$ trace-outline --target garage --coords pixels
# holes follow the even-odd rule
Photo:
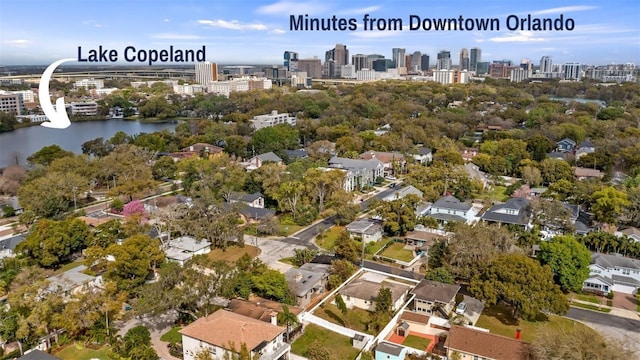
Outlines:
[[[612,288],[612,290],[616,293],[635,294],[638,287],[626,285],[620,284],[614,284]]]

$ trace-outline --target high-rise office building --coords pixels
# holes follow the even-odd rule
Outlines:
[[[315,78],[322,78],[322,72],[323,68],[321,62],[319,58],[316,57],[311,59],[298,59],[298,67],[299,71],[305,71],[308,77]]]
[[[472,48],[471,48],[470,52],[469,61],[469,70],[472,71],[476,71],[477,73],[477,63],[482,61],[481,60],[481,49],[476,47]]]
[[[437,60],[436,69],[439,70],[450,70],[452,66],[450,51],[445,50],[441,50],[437,55]]]
[[[465,48],[462,48],[460,52],[459,65],[459,70],[469,70],[470,68],[470,61],[469,50]]]
[[[564,77],[565,80],[581,80],[581,64],[576,62],[571,62],[573,63],[567,63],[563,65],[563,69]]]
[[[384,59],[384,56],[379,54],[371,54],[367,55],[367,66],[369,69],[373,69],[373,61],[379,59]]]
[[[328,62],[329,60],[333,60],[335,69],[334,76],[336,77],[340,77],[340,73],[342,66],[349,64],[349,52],[346,46],[342,44],[338,43],[333,49],[329,50],[325,53],[325,62]],[[325,78],[327,75],[325,72]]]
[[[284,54],[284,65],[287,69],[289,72],[298,71],[298,54],[297,52],[289,51],[285,51]]]
[[[406,67],[405,51],[407,51],[403,48],[393,48],[392,51],[392,60],[394,63],[395,68]]]
[[[421,70],[424,71],[428,71],[429,69],[430,63],[430,59],[429,55],[425,54],[421,55]]]
[[[369,68],[367,61],[367,56],[363,54],[357,54],[352,56],[352,63],[355,67],[355,71],[361,70],[361,69],[365,68]]]
[[[207,62],[195,63],[195,78],[196,82],[202,85],[207,85],[209,82],[218,80],[218,69],[216,63]]]
[[[411,56],[411,66],[409,70],[412,71],[417,71],[422,70],[422,66],[421,59],[422,55],[420,51],[414,51],[412,55]]]
[[[542,56],[540,61],[540,65],[539,72],[542,73],[548,73],[553,72],[553,67],[552,60],[551,56]]]

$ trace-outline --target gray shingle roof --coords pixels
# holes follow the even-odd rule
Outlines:
[[[596,264],[604,268],[611,268],[616,267],[640,270],[640,260],[630,258],[616,255],[605,254],[601,253],[593,253],[591,263]]]
[[[272,161],[278,163],[278,162],[282,162],[282,159],[274,153],[273,152],[270,152],[266,153],[258,155],[256,156],[262,161]]]
[[[362,169],[373,170],[384,165],[382,163],[380,160],[376,159],[365,160],[344,158],[333,156],[335,157],[330,158],[328,163],[329,167],[332,167],[346,169]]]
[[[352,222],[346,226],[346,230],[350,232],[361,234],[373,235],[378,232],[382,231],[382,227],[376,222],[374,220],[361,218],[363,219],[358,219]]]
[[[397,356],[399,356],[402,352],[404,348],[403,346],[397,345],[392,343],[384,342],[380,342],[375,349],[376,353],[379,352],[386,354]]]
[[[15,247],[20,243],[25,240],[26,236],[26,235],[22,234],[18,235],[7,238],[0,240],[0,250],[8,249],[15,250]]]
[[[529,221],[530,213],[529,209],[530,201],[525,198],[509,198],[506,203],[494,205],[485,212],[482,216],[482,220],[493,222],[497,222],[509,224],[526,225]]]
[[[443,303],[448,303],[453,300],[460,289],[460,285],[447,284],[435,281],[423,279],[411,292],[411,294],[415,294],[416,298],[422,300],[434,302],[437,301]]]
[[[454,196],[448,195],[449,196],[442,197],[435,202],[432,207],[435,207],[447,209],[467,211],[472,208],[472,204],[462,202]]]

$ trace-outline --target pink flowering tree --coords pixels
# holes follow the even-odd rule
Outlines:
[[[124,205],[122,215],[126,218],[138,217],[141,221],[146,220],[147,216],[144,206],[142,202],[138,200],[134,200]]]

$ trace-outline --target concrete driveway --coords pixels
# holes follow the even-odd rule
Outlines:
[[[294,256],[294,249],[304,249],[307,247],[305,246],[293,244],[275,239],[255,237],[245,235],[245,243],[256,246],[262,250],[257,257],[272,268],[283,272],[288,269],[287,265],[278,261],[280,259]]]

